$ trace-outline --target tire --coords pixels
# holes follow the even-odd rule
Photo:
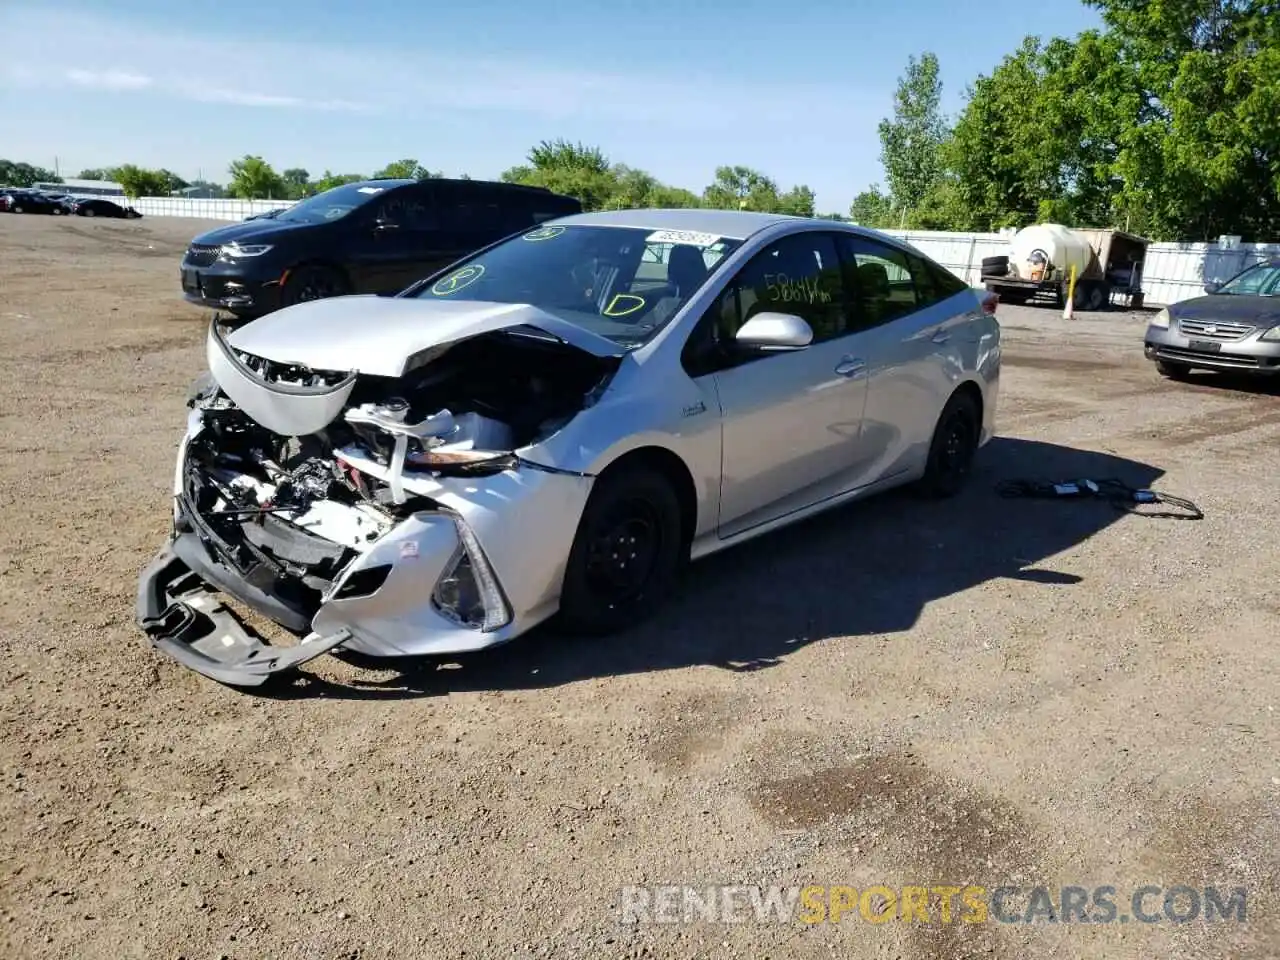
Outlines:
[[[51,212],[54,216],[59,216],[63,215],[64,211],[63,209],[58,207],[54,207]]]
[[[24,213],[24,208],[20,205],[15,204],[10,208],[11,212],[16,214],[20,214]]]
[[[1003,255],[983,258],[981,262],[981,276],[1002,276],[1006,275],[1008,271],[1009,259],[1007,255]]]
[[[688,557],[686,541],[682,531],[680,505],[672,485],[661,473],[646,467],[623,468],[614,473],[605,473],[590,495],[569,554],[561,594],[558,621],[565,633],[601,637],[645,618],[669,596]],[[619,554],[630,549],[629,557]]]
[[[96,212],[91,208],[84,211],[83,215],[87,217],[96,217]]]
[[[1085,310],[1090,311],[1101,311],[1107,304],[1109,300],[1109,290],[1105,284],[1101,283],[1090,283],[1087,293]]]
[[[1188,378],[1190,374],[1190,367],[1185,364],[1161,360],[1157,360],[1155,363],[1158,373],[1167,378],[1177,380],[1184,380]]]
[[[924,475],[918,484],[920,492],[930,498],[939,499],[951,497],[959,493],[967,484],[980,437],[981,419],[977,404],[967,393],[954,393],[939,417],[930,446]]]
[[[350,286],[345,276],[338,270],[323,266],[314,265],[302,267],[290,272],[282,292],[281,306],[291,306],[299,303],[339,296],[350,293]]]

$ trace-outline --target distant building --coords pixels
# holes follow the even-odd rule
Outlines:
[[[124,188],[118,183],[102,180],[67,179],[61,183],[37,183],[33,185],[35,189],[43,191],[64,193],[76,196],[97,197],[125,197]]]
[[[175,192],[172,196],[188,199],[222,199],[225,195],[224,189],[215,184],[204,184],[191,186]]]

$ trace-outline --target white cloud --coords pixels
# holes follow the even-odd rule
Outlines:
[[[728,83],[717,77],[607,72],[536,63],[379,48],[154,31],[141,24],[53,10],[15,9],[5,16],[24,36],[23,63],[9,68],[48,83],[71,82],[84,87],[174,96],[185,99],[263,109],[385,112],[407,117],[443,111],[519,113],[557,119],[596,119],[706,132],[709,128],[769,130],[800,117],[820,117],[823,124],[859,124],[874,120],[882,106],[878,92],[863,100],[827,85]],[[133,64],[138,72],[114,70],[100,62],[108,53],[113,61]],[[218,78],[234,78],[234,86],[218,84]],[[193,72],[214,82],[192,81]]]
[[[140,74],[119,70],[93,71],[81,69],[68,69],[65,73],[66,79],[79,86],[114,91],[129,91],[145,89],[153,84],[152,78]]]

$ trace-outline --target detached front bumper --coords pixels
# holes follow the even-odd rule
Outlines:
[[[136,614],[137,620],[155,647],[187,667],[211,679],[230,686],[253,687],[262,685],[273,675],[287,672],[344,644],[351,636],[342,628],[327,636],[310,634],[294,647],[271,647],[222,603],[216,590],[209,585],[207,565],[195,559],[204,549],[193,534],[185,534],[160,551],[140,576]],[[200,573],[187,564],[192,559]]]

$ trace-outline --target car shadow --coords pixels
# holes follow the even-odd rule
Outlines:
[[[1082,580],[1042,563],[1079,544],[1125,515],[1104,501],[1051,502],[1003,498],[994,488],[1002,481],[1048,479],[1118,479],[1138,489],[1152,486],[1164,473],[1159,468],[1112,455],[1029,440],[998,437],[980,452],[969,488],[955,500],[927,501],[908,491],[893,491],[843,507],[692,564],[681,593],[644,623],[605,639],[566,638],[543,626],[504,646],[457,658],[388,660],[344,654],[342,659],[377,673],[340,684],[305,672],[261,690],[261,695],[279,698],[312,697],[387,699],[445,695],[453,692],[548,688],[585,679],[705,665],[741,672],[765,670],[808,643],[835,637],[856,645],[861,637],[909,631],[929,603],[999,578],[1033,581],[1051,589],[1071,589]]]
[[[1231,392],[1264,396],[1280,397],[1280,376],[1272,375],[1252,375],[1230,371],[1217,371],[1194,369],[1186,374],[1177,382],[1181,385],[1200,388],[1215,392]]]

